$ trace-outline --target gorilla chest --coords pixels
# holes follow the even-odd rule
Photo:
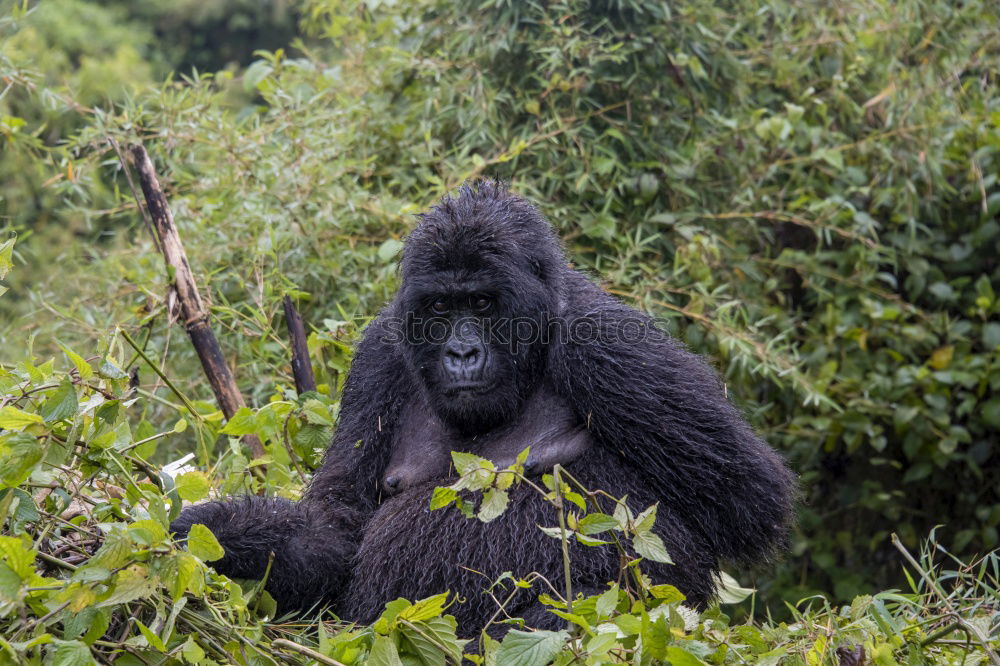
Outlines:
[[[536,475],[552,469],[555,464],[568,464],[582,455],[593,446],[590,434],[578,421],[567,403],[544,386],[530,399],[516,419],[491,431],[471,436],[458,433],[442,422],[422,400],[414,400],[404,411],[393,445],[393,452],[381,479],[381,491],[390,496],[426,482],[447,479],[451,474],[451,451],[468,452],[489,459],[499,468],[509,467],[526,447],[532,449],[524,466],[527,474]]]

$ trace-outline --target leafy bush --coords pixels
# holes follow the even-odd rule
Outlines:
[[[275,623],[274,606],[260,582],[236,583],[216,574],[205,564],[222,556],[222,548],[205,526],[194,525],[183,550],[171,542],[166,530],[183,503],[251,487],[295,495],[302,488],[301,472],[328,438],[333,419],[330,403],[316,392],[293,398],[284,386],[264,408],[242,411],[224,424],[214,405],[190,400],[165,376],[171,400],[143,390],[124,370],[134,360],[155,373],[163,371],[122,331],[105,341],[104,352],[86,359],[64,346],[59,359],[0,366],[0,515],[6,516],[6,534],[0,537],[0,651],[6,664],[52,664],[278,664],[459,664],[464,653],[473,662],[511,666],[581,663],[691,664],[760,663],[832,663],[840,654],[884,664],[985,659],[1000,643],[994,620],[1000,562],[996,554],[952,572],[939,572],[940,551],[928,549],[912,567],[911,591],[860,597],[838,611],[819,598],[805,603],[792,623],[736,624],[717,606],[699,615],[683,606],[683,596],[672,586],[654,585],[642,575],[639,559],[625,564],[632,576],[592,597],[574,597],[555,580],[501,578],[491,592],[534,585],[552,611],[568,622],[565,631],[534,631],[515,622],[500,642],[483,633],[477,641],[466,639],[447,610],[452,601],[446,593],[420,601],[394,600],[371,626],[354,626],[320,614]],[[599,548],[625,537],[646,559],[668,557],[651,531],[656,508],[631,516],[621,503],[612,516],[588,511],[589,491],[558,471],[536,489],[552,500],[554,527],[546,530],[565,545],[571,540]],[[529,483],[518,466],[497,472],[491,462],[456,453],[461,480],[436,492],[432,507],[440,510],[457,501],[472,508],[468,491],[486,491],[475,517],[492,521],[503,509],[505,491],[513,483]],[[159,468],[149,461],[157,451],[185,438],[207,444],[221,438],[226,450],[215,457],[209,474],[174,464]],[[237,436],[248,433],[258,434],[269,452],[265,459],[247,461]],[[165,408],[179,419],[159,432],[146,417]],[[7,272],[6,246],[0,250],[0,278]]]
[[[1000,544],[1000,467],[996,464],[1000,425],[1000,308],[996,292],[1000,277],[1000,103],[997,91],[1000,13],[993,3],[910,0],[890,5],[863,0],[818,7],[780,0],[755,8],[701,2],[677,8],[651,1],[526,3],[487,1],[476,11],[442,0],[402,3],[314,0],[302,7],[307,29],[321,44],[298,52],[265,52],[240,78],[259,105],[234,111],[227,75],[170,82],[111,108],[93,111],[69,144],[44,149],[45,197],[79,222],[104,231],[98,244],[19,243],[23,267],[0,306],[4,340],[35,340],[29,345],[5,344],[0,355],[27,373],[61,352],[55,345],[115,352],[124,372],[134,367],[115,325],[131,334],[197,408],[178,412],[176,396],[146,368],[139,373],[144,417],[156,432],[167,432],[182,414],[192,430],[165,439],[150,465],[196,450],[200,466],[219,465],[223,490],[244,486],[294,494],[301,479],[283,445],[270,447],[266,478],[237,473],[250,461],[207,423],[209,395],[189,349],[177,336],[160,262],[146,236],[106,138],[145,141],[157,157],[187,248],[246,394],[263,409],[288,401],[288,356],[278,313],[283,293],[295,294],[316,331],[310,339],[323,386],[313,399],[333,412],[354,333],[395,288],[395,256],[416,212],[465,179],[485,174],[509,178],[558,225],[575,261],[603,276],[610,291],[662,318],[671,332],[718,361],[733,396],[768,440],[786,453],[804,482],[800,527],[789,561],[757,582],[766,599],[795,599],[823,591],[840,602],[873,589],[906,585],[888,535],[895,530],[911,550],[935,524],[954,552],[970,560]],[[314,459],[302,442],[302,476]],[[27,74],[18,69],[12,85],[23,92]]]

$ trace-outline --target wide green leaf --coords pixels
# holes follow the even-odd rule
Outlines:
[[[187,545],[189,552],[193,555],[206,562],[210,562],[220,559],[225,555],[225,551],[212,532],[204,525],[196,523],[192,525],[189,531],[187,539]]]
[[[531,631],[509,630],[501,643],[496,656],[498,666],[545,666],[561,651],[569,636],[568,631]]]

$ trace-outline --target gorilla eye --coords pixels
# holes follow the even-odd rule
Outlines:
[[[475,310],[480,311],[484,311],[489,309],[491,305],[491,301],[488,297],[484,296],[480,296],[472,298],[472,304]]]
[[[447,303],[441,300],[437,300],[432,304],[431,308],[435,313],[439,314],[443,314],[447,312],[448,308]]]

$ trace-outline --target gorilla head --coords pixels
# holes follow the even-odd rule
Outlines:
[[[397,303],[406,322],[405,356],[410,370],[428,393],[437,415],[447,424],[466,434],[485,432],[515,417],[545,371],[545,347],[539,341],[550,317],[559,311],[560,273],[566,262],[558,240],[546,220],[527,202],[510,194],[504,187],[489,181],[463,187],[455,198],[447,198],[423,216],[420,223],[407,240],[401,266],[403,280]]]

